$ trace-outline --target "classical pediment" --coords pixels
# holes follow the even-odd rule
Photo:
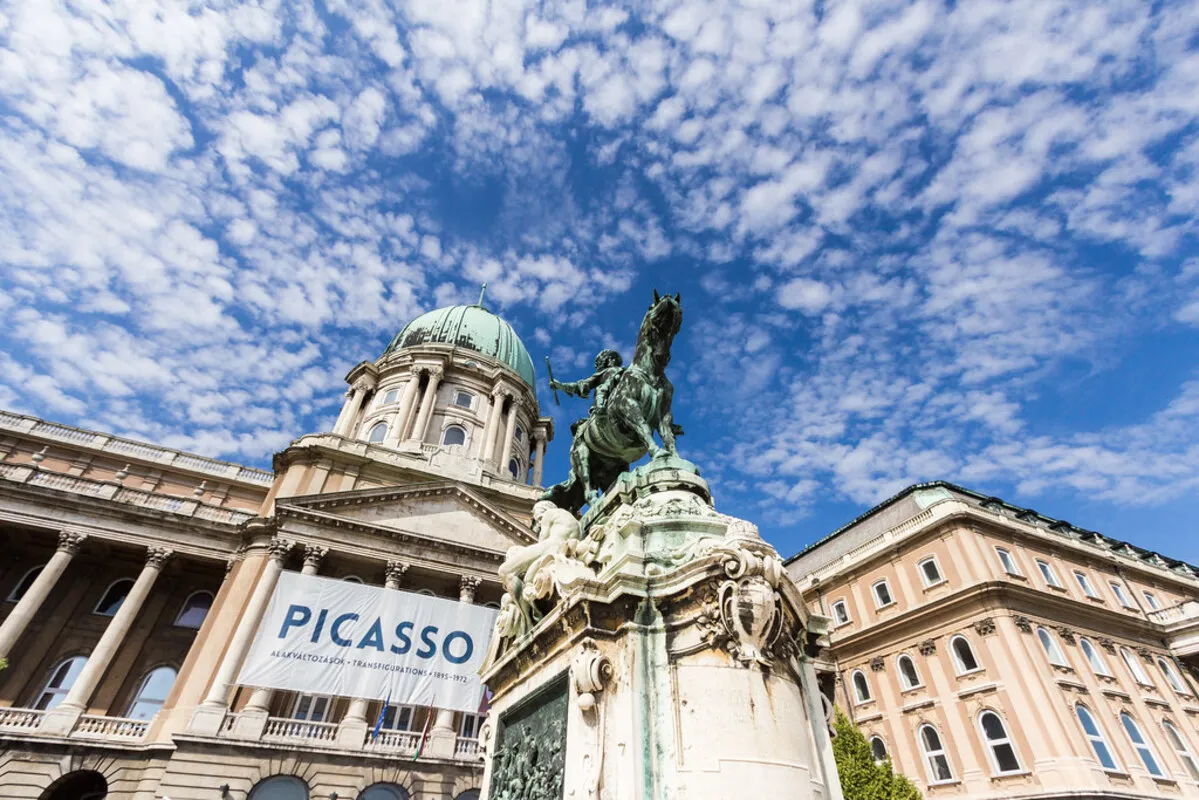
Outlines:
[[[322,519],[332,524],[355,524],[501,552],[514,545],[532,543],[536,537],[523,524],[467,488],[451,482],[438,482],[398,488],[368,489],[328,494],[293,497],[277,501],[277,514],[299,513],[314,521]]]

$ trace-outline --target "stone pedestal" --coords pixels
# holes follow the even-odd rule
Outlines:
[[[579,539],[567,542],[559,553],[535,562],[524,579],[524,597],[532,602],[534,625],[525,624],[512,598],[506,598],[482,677],[495,694],[484,736],[487,748],[484,800],[626,798],[653,800],[746,797],[841,800],[828,731],[810,662],[830,621],[807,613],[778,556],[751,524],[714,511],[706,484],[690,463],[668,458],[625,475],[584,518]]]

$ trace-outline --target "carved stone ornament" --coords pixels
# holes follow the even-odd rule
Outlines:
[[[783,630],[782,604],[776,589],[785,574],[781,559],[761,539],[756,526],[740,520],[730,526],[724,540],[708,552],[725,555],[724,569],[729,578],[720,585],[717,594],[722,623],[730,636],[726,646],[738,662],[744,667],[759,668],[772,666],[773,660],[768,653]]]
[[[1154,658],[1153,654],[1148,648],[1142,647],[1137,649],[1137,651],[1141,658],[1152,663]]]
[[[271,540],[268,546],[270,558],[280,563],[284,561],[296,543],[291,540],[276,537]]]
[[[57,549],[58,550],[72,556],[78,553],[80,548],[87,538],[87,534],[77,531],[65,530],[59,533]]]
[[[885,671],[886,665],[885,659],[880,656],[875,656],[870,662],[870,667],[873,672],[880,672]]]
[[[167,548],[151,547],[147,549],[146,562],[146,566],[157,569],[161,569],[173,555],[174,551]]]
[[[609,658],[600,653],[594,639],[589,637],[582,640],[580,647],[572,662],[571,675],[576,694],[576,703],[582,711],[588,712],[596,706],[596,696],[613,676],[613,667]]]
[[[304,546],[304,567],[314,570],[318,569],[321,563],[328,552],[328,548],[309,544]]]
[[[499,720],[491,767],[488,797],[506,800],[560,800],[563,796],[567,743],[568,685],[563,681],[540,691]]]
[[[918,650],[921,655],[926,656],[931,656],[935,654],[937,650],[937,645],[935,639],[928,639],[921,641],[918,645]]]
[[[1116,654],[1116,646],[1112,640],[1104,637],[1102,637],[1098,640],[1101,647],[1109,654]]]
[[[1063,641],[1072,645],[1076,643],[1075,633],[1074,630],[1066,626],[1059,626],[1057,629]]]
[[[389,560],[386,565],[385,572],[385,581],[389,584],[399,585],[409,567],[407,563],[396,560]]]
[[[479,576],[464,575],[460,577],[459,585],[460,591],[460,600],[463,602],[473,602],[477,589],[482,584],[482,580]]]
[[[977,620],[973,625],[974,630],[981,636],[987,636],[995,633],[996,629],[996,625],[993,618],[987,617]]]
[[[1024,633],[1032,633],[1032,625],[1030,619],[1024,616],[1018,615],[1013,617],[1014,623],[1019,630]]]

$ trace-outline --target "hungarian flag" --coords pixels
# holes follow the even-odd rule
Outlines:
[[[421,756],[426,743],[430,727],[432,723],[435,712],[436,713],[435,709],[429,708],[427,714],[425,724],[418,744],[418,748],[412,758],[413,761],[418,760]]]

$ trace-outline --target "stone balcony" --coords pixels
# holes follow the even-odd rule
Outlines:
[[[149,729],[152,721],[84,714],[79,719],[74,728],[66,738],[131,743],[141,743]],[[63,738],[39,731],[46,712],[41,710],[24,708],[0,708],[0,736],[11,735],[45,738]]]
[[[1148,619],[1162,628],[1166,643],[1176,656],[1183,658],[1192,658],[1199,655],[1199,601],[1188,600],[1174,606],[1149,613]]]

